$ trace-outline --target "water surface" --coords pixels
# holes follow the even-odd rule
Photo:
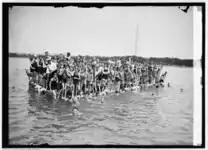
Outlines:
[[[22,144],[26,145],[31,144],[39,144],[47,142],[52,145],[53,144],[135,144],[139,145],[176,144],[180,145],[187,144],[193,145],[193,68],[165,67],[163,68],[168,72],[167,81],[171,83],[172,87],[158,90],[149,90],[145,92],[137,92],[139,93],[127,92],[118,96],[110,95],[105,98],[105,102],[101,104],[99,99],[91,101],[81,100],[79,108],[83,115],[79,117],[72,116],[71,111],[72,105],[68,102],[64,101],[60,101],[56,103],[46,96],[41,96],[29,89],[28,84],[28,78],[25,73],[24,69],[29,67],[29,60],[24,58],[9,58],[9,144]],[[185,92],[179,92],[182,87]]]

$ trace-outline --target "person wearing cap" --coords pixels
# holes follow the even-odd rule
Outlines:
[[[48,62],[49,59],[50,61],[51,57],[49,56],[49,52],[47,51],[46,50],[44,58],[45,62],[46,65]]]

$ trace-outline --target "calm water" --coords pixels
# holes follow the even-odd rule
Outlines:
[[[138,144],[150,145],[153,144],[192,144],[193,138],[193,69],[189,68],[169,67],[165,67],[164,70],[168,71],[167,81],[174,87],[157,90],[151,90],[144,92],[133,93],[133,92],[124,93],[118,96],[107,96],[103,105],[97,99],[90,102],[85,100],[80,100],[80,104],[79,108],[83,115],[79,117],[71,116],[71,103],[64,101],[59,101],[58,103],[54,103],[51,99],[45,96],[38,96],[35,92],[29,91],[28,82],[28,78],[25,73],[24,69],[29,67],[29,60],[22,58],[9,58],[9,140],[10,144],[23,144],[27,145],[32,143],[35,144],[47,143],[51,144]],[[180,93],[180,88],[184,88],[184,92]]]

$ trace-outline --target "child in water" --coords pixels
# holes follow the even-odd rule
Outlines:
[[[80,110],[76,107],[74,107],[73,106],[72,111],[73,116],[78,116],[82,115],[82,113],[78,111]]]

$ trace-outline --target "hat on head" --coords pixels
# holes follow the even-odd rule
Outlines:
[[[71,53],[69,52],[66,53],[68,54],[66,55],[71,56]]]

